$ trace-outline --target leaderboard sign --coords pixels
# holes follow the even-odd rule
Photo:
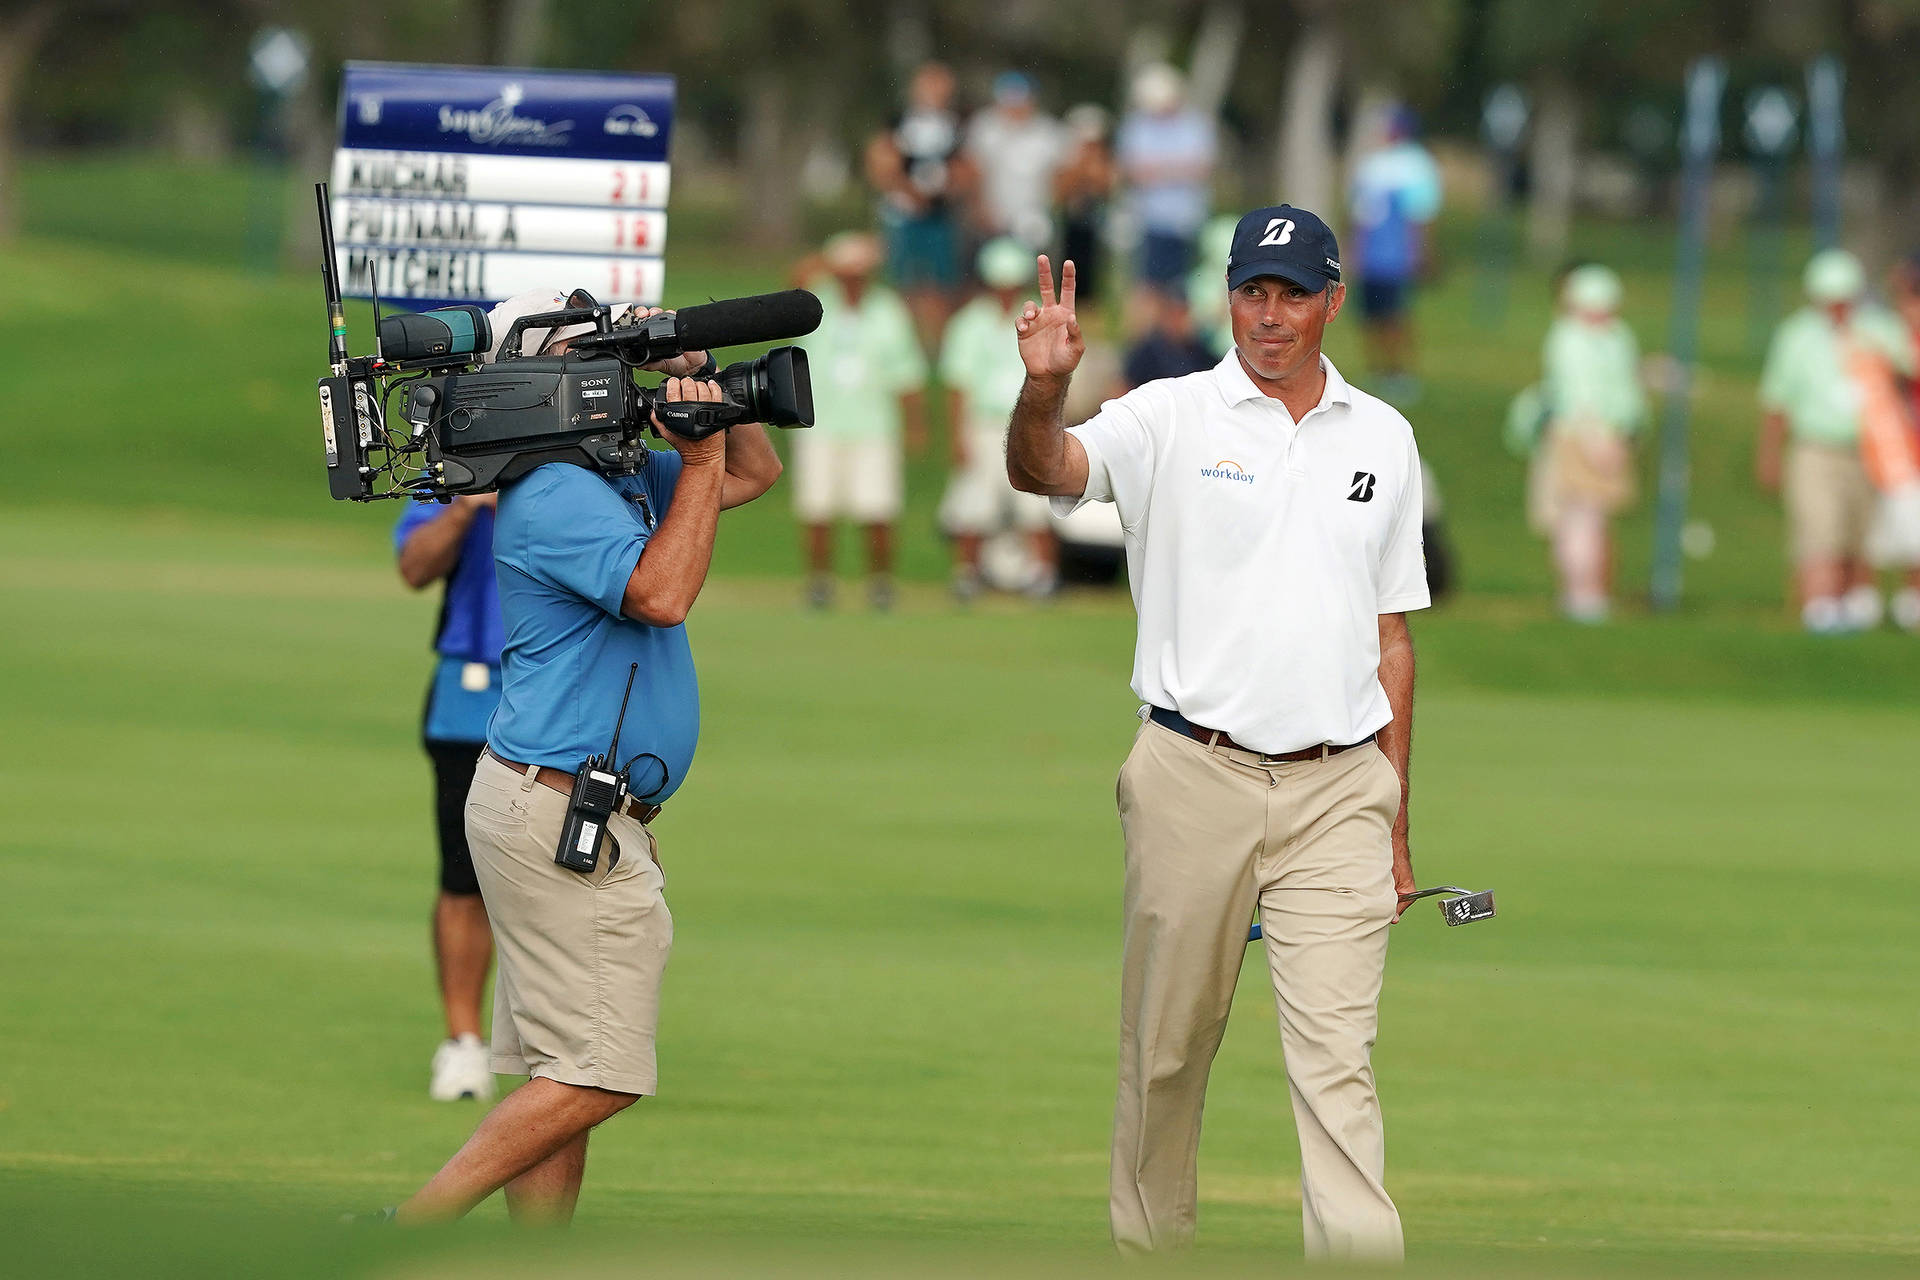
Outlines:
[[[424,66],[354,62],[345,67],[331,188],[339,270],[347,295],[368,297],[370,268],[383,302],[489,304],[528,290],[585,288],[602,302],[658,304],[663,294],[669,142],[674,109],[672,76]]]

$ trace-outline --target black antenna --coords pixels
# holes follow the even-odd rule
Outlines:
[[[372,312],[375,335],[374,354],[376,362],[383,360],[383,349],[380,330],[380,304],[377,286],[377,273],[372,255],[368,254],[368,262],[369,284],[372,302]]]
[[[347,359],[346,328],[336,263],[336,255],[327,183],[319,182],[315,187],[321,237],[323,286],[329,321],[329,361],[335,375],[344,374]]]
[[[637,662],[630,665],[630,671],[612,740],[607,755],[608,765],[612,767],[617,757],[617,746],[634,679],[637,672]]]

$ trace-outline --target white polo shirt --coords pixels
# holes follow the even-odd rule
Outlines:
[[[1088,453],[1089,478],[1084,497],[1054,499],[1063,516],[1089,500],[1115,502],[1123,526],[1138,627],[1132,687],[1139,697],[1266,753],[1357,742],[1391,722],[1391,708],[1379,680],[1378,615],[1425,608],[1429,603],[1422,544],[1421,472],[1412,428],[1395,408],[1348,385],[1323,354],[1326,387],[1320,402],[1296,424],[1282,402],[1263,394],[1232,351],[1211,371],[1148,383],[1111,402],[1073,432]]]

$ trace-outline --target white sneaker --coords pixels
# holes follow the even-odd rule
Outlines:
[[[1910,587],[1899,590],[1893,597],[1891,608],[1891,614],[1897,625],[1906,631],[1920,633],[1920,590]]]
[[[1876,587],[1865,584],[1861,584],[1852,588],[1843,596],[1841,601],[1846,625],[1849,629],[1867,631],[1874,630],[1881,625],[1885,613],[1884,602]]]
[[[434,1101],[455,1101],[465,1099],[487,1101],[494,1097],[495,1087],[489,1061],[489,1048],[476,1036],[470,1034],[442,1042],[434,1054],[429,1095]]]
[[[1845,629],[1844,609],[1838,597],[1817,597],[1807,601],[1803,607],[1801,616],[1803,629],[1808,633],[1823,635],[1836,634]]]

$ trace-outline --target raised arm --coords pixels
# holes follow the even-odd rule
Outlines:
[[[1403,897],[1394,914],[1396,922],[1405,906],[1405,895],[1415,892],[1417,885],[1411,865],[1409,827],[1410,771],[1415,674],[1415,653],[1405,613],[1387,613],[1377,617],[1380,654],[1379,677],[1392,709],[1392,721],[1378,733],[1377,744],[1400,776],[1401,802],[1392,827],[1392,870],[1397,893]]]
[[[670,627],[683,622],[703,586],[709,570],[723,492],[727,479],[727,443],[723,432],[695,442],[671,433],[655,416],[655,426],[680,455],[684,466],[667,510],[642,551],[623,593],[622,614],[653,626]],[[669,400],[719,400],[720,394],[717,383],[671,377],[663,390]]]
[[[759,424],[740,424],[725,432],[725,477],[720,504],[722,510],[741,506],[766,493],[782,473],[783,466],[772,446],[765,428]]]
[[[1085,491],[1090,471],[1087,456],[1079,441],[1065,432],[1064,410],[1069,382],[1086,348],[1075,314],[1075,265],[1069,260],[1063,264],[1059,296],[1056,302],[1050,260],[1043,254],[1037,260],[1040,301],[1027,303],[1016,323],[1019,350],[1027,373],[1010,421],[1007,445],[1007,469],[1010,482],[1020,491],[1055,496],[1081,496]]]

